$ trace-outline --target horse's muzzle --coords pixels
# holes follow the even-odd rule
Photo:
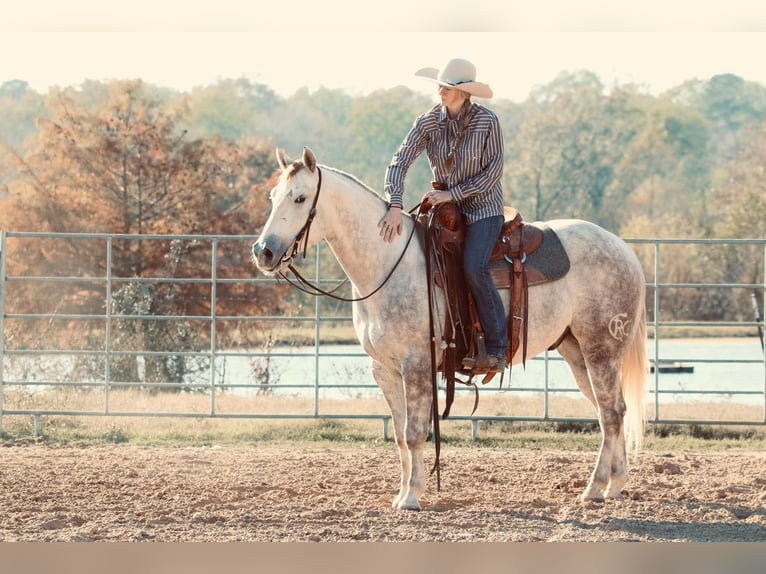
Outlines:
[[[276,255],[265,243],[261,237],[252,246],[252,250],[251,259],[259,270],[266,274],[276,274],[282,266],[285,261],[284,253],[280,255]]]

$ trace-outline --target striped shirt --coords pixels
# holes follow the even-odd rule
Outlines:
[[[465,135],[455,151],[453,165],[448,170],[445,161],[457,139],[462,115],[450,120],[445,107],[438,105],[416,118],[411,129],[394,155],[386,171],[384,190],[393,206],[403,207],[402,198],[407,170],[425,149],[434,180],[445,183],[453,199],[469,224],[484,218],[503,214],[503,195],[501,179],[503,171],[504,150],[501,129],[495,112],[473,102],[469,111],[472,115]]]

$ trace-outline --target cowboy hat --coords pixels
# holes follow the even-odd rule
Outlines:
[[[433,80],[442,85],[459,89],[477,97],[484,98],[490,98],[494,95],[488,84],[475,81],[476,75],[476,68],[472,63],[464,59],[455,58],[449,61],[442,70],[430,67],[423,68],[417,71],[415,75],[426,79]]]

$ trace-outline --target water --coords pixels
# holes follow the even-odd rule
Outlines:
[[[731,401],[747,404],[763,404],[766,385],[762,352],[758,338],[700,339],[661,339],[658,356],[661,362],[674,361],[693,367],[694,373],[662,373],[649,375],[648,386],[652,391],[659,390],[660,401]],[[364,354],[359,345],[320,345],[318,358],[313,347],[300,347],[271,357],[269,367],[272,371],[273,392],[284,395],[313,396],[316,391],[324,397],[357,397],[378,396],[379,392],[372,377],[369,358]],[[547,363],[542,356],[527,361],[526,367],[513,365],[509,386],[507,373],[503,389],[521,392],[539,392],[545,389],[545,374],[547,368],[549,388],[564,392],[579,393],[570,370],[558,353],[550,352]],[[229,356],[227,364],[227,379],[255,383],[245,364]],[[647,344],[648,355],[651,361],[655,355],[655,342],[651,340]],[[497,379],[482,390],[498,390]],[[257,389],[239,388],[235,392],[253,394]],[[318,373],[319,390],[314,389],[315,367]]]
[[[221,355],[216,357],[216,387],[244,397],[266,392],[280,396],[335,398],[379,397],[380,393],[371,374],[371,361],[358,345],[321,345],[317,355],[314,346],[278,349],[266,356]],[[677,361],[694,368],[694,373],[662,373],[648,376],[648,388],[659,393],[659,400],[663,402],[706,401],[728,401],[746,404],[763,405],[766,382],[762,352],[758,338],[677,339],[660,340],[658,357],[662,361]],[[482,388],[482,392],[503,392],[538,393],[545,390],[546,369],[548,374],[548,387],[563,393],[579,394],[568,366],[556,352],[550,352],[547,364],[542,356],[528,360],[526,366],[514,365],[509,379],[507,372],[502,390],[497,383],[498,378]],[[72,384],[70,374],[74,358],[70,356],[45,357],[32,355],[5,360],[4,383],[11,385],[18,381],[30,391],[43,391],[52,387],[39,381],[55,381]],[[193,382],[202,390],[209,389],[210,372],[198,374]],[[647,344],[649,359],[655,356],[655,343],[651,339]],[[90,385],[101,387],[104,383],[96,374]]]
[[[660,373],[658,379],[658,387],[663,398],[676,401],[691,400],[728,400],[740,403],[753,404],[764,404],[764,390],[766,386],[766,375],[764,371],[764,355],[758,337],[748,338],[679,339],[660,340],[658,359],[677,361],[694,367],[694,373]],[[654,357],[654,341],[650,341],[648,347],[650,358]],[[651,374],[650,379],[650,387],[655,388],[655,375]],[[664,394],[673,391],[690,394]]]

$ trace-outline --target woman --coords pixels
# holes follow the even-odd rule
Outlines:
[[[416,75],[437,82],[441,103],[417,118],[387,168],[384,189],[389,199],[389,209],[379,224],[381,238],[389,243],[402,232],[402,199],[406,172],[418,156],[425,150],[436,184],[426,197],[433,205],[453,200],[464,217],[467,225],[464,248],[464,270],[484,333],[489,365],[477,365],[475,357],[467,357],[462,361],[466,368],[480,367],[489,371],[503,371],[506,367],[505,354],[508,341],[506,319],[503,304],[489,271],[489,258],[503,223],[503,194],[501,182],[504,150],[501,130],[497,116],[490,110],[471,101],[471,97],[492,98],[492,91],[488,85],[477,81],[475,65],[464,59],[451,59],[442,70],[423,68]]]

